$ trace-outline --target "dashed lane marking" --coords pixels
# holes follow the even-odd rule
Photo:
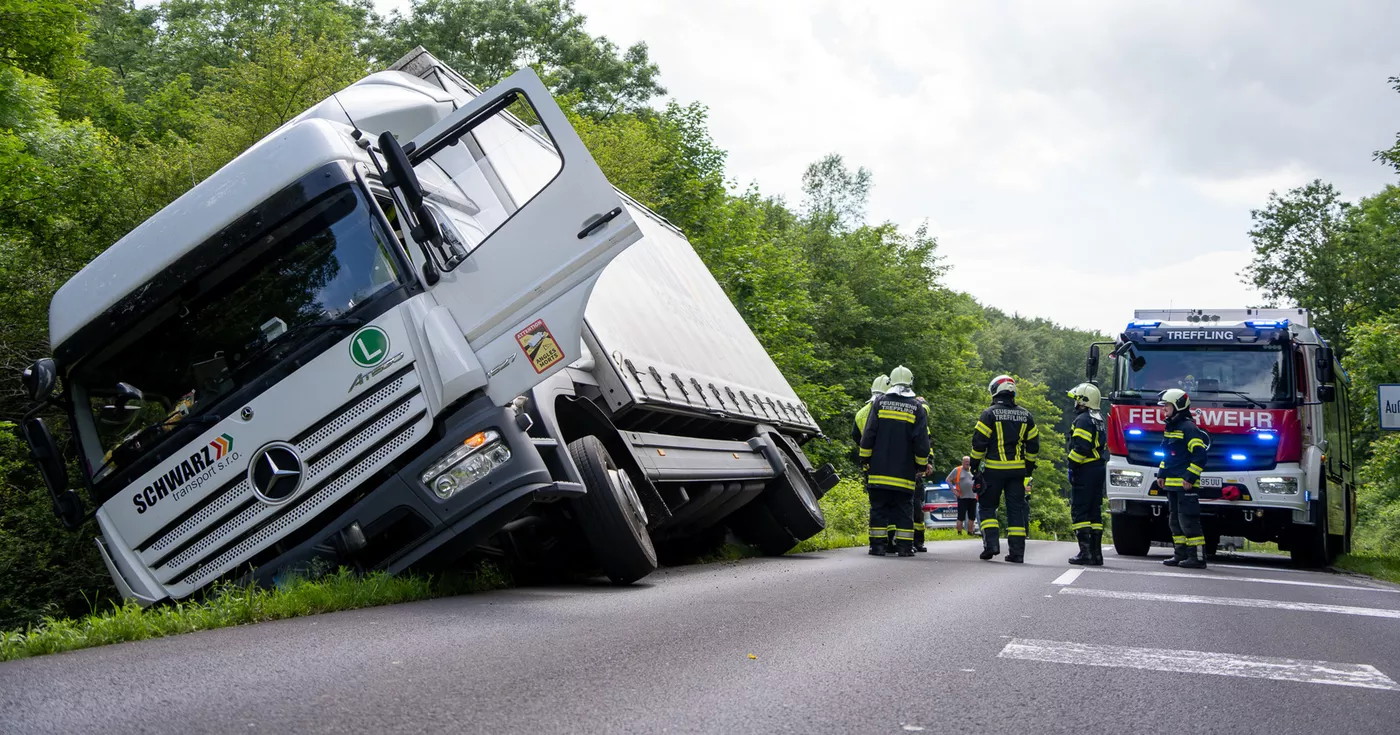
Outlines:
[[[1400,610],[1301,602],[1168,594],[1116,591],[1074,587],[1061,587],[1060,594],[1113,599],[1159,602],[1170,602],[1256,608],[1264,608],[1294,611],[1329,613],[1383,618],[1400,619]]]
[[[1200,573],[1109,569],[1095,568],[1087,570],[1071,570],[1075,571],[1089,571],[1095,574],[1116,574],[1214,580],[1326,588],[1352,590],[1366,592],[1400,593],[1400,588],[1368,587],[1352,585],[1254,577],[1240,577],[1216,574]],[[1059,579],[1055,584],[1062,584]]]
[[[1067,571],[1052,581],[1052,584],[1057,585],[1067,586],[1073,583],[1085,570],[1081,568],[1075,568]]]
[[[1261,657],[1215,652],[1127,647],[1017,638],[1010,641],[998,654],[999,658],[1106,667],[1132,668],[1158,671],[1268,679],[1400,691],[1400,685],[1375,667],[1366,664],[1336,663],[1295,659]]]

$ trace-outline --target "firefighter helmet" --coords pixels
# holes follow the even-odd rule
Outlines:
[[[889,378],[891,386],[900,386],[911,387],[913,382],[913,376],[911,371],[906,367],[900,365],[892,371]]]
[[[1157,405],[1162,406],[1171,406],[1178,411],[1184,411],[1190,408],[1190,401],[1189,396],[1185,391],[1178,388],[1164,390],[1161,394]]]
[[[1002,393],[1009,392],[1015,395],[1016,389],[1015,381],[1011,376],[1003,374],[998,376],[991,381],[988,387],[989,392],[994,396]]]
[[[871,392],[874,394],[884,394],[890,389],[890,378],[886,375],[881,375],[875,378],[871,386]]]
[[[1099,410],[1101,401],[1101,393],[1098,387],[1092,384],[1086,382],[1076,386],[1068,392],[1068,396],[1075,400],[1076,404],[1082,404],[1094,411]]]

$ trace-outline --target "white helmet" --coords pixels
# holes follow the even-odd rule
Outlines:
[[[999,394],[1008,392],[1014,395],[1016,392],[1016,385],[1014,380],[1011,376],[1003,374],[998,376],[991,381],[988,387],[989,392],[994,396]]]
[[[911,371],[906,367],[900,365],[892,371],[889,378],[891,386],[902,386],[911,387],[913,382],[913,376]]]
[[[871,389],[872,395],[882,395],[888,391],[890,386],[890,380],[888,376],[884,375],[880,375],[872,382]]]
[[[1099,410],[1101,401],[1101,393],[1098,387],[1092,384],[1086,382],[1076,386],[1068,392],[1068,396],[1075,400],[1076,404],[1083,404],[1093,411]]]
[[[1185,391],[1178,388],[1173,388],[1165,390],[1161,393],[1157,405],[1162,406],[1170,405],[1178,411],[1185,411],[1189,409],[1190,405],[1189,395]]]

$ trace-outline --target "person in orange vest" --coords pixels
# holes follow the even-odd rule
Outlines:
[[[957,498],[957,520],[955,526],[957,533],[961,534],[965,532],[969,535],[973,535],[977,512],[977,501],[974,489],[974,479],[970,466],[971,458],[965,454],[960,465],[950,472],[945,479]]]

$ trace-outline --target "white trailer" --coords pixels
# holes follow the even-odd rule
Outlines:
[[[617,583],[630,583],[656,568],[655,544],[729,529],[769,553],[780,553],[825,527],[817,499],[838,480],[830,465],[814,469],[800,447],[821,430],[679,230],[611,186],[536,76],[527,68],[483,93],[421,48],[289,121],[117,242],[60,288],[49,309],[53,357],[35,362],[22,376],[38,405],[22,426],[65,525],[78,527],[88,504],[66,481],[65,461],[75,459],[101,533],[97,543],[121,594],[144,604],[189,596],[222,579],[266,581],[314,563],[397,571],[478,551],[544,560],[589,559]],[[78,456],[65,458],[39,413],[56,405],[66,411]]]

